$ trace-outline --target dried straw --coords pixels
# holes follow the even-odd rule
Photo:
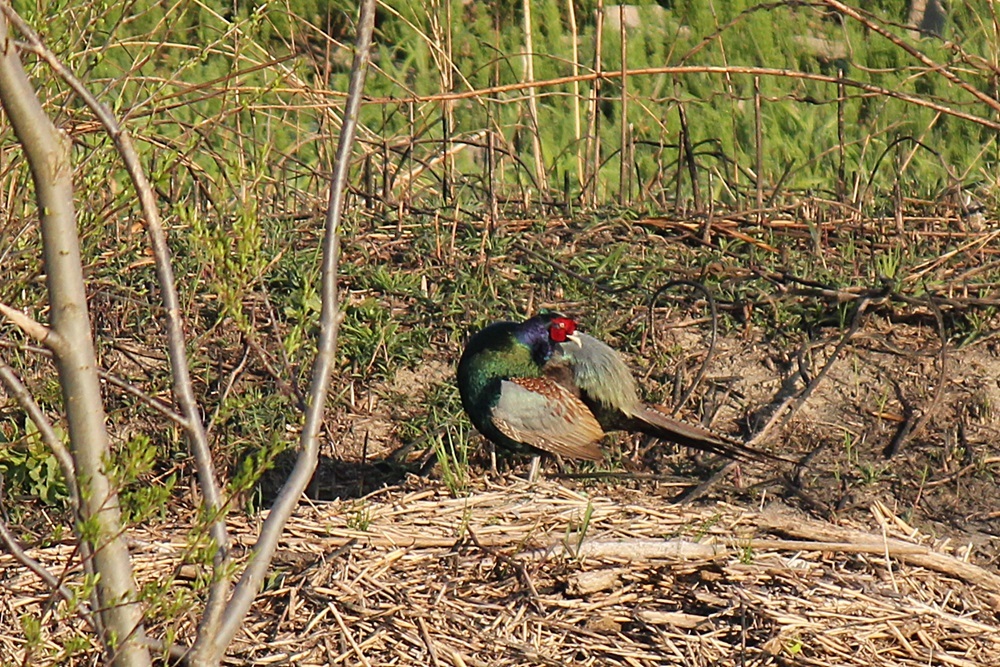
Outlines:
[[[568,488],[550,480],[531,485],[515,478],[483,483],[466,498],[451,498],[444,488],[421,479],[359,499],[301,505],[284,535],[271,581],[259,597],[230,653],[233,664],[484,666],[489,665],[866,665],[1000,665],[1000,576],[967,561],[961,549],[919,533],[882,505],[872,507],[878,533],[855,525],[822,523],[774,506],[759,513],[719,502],[698,507],[650,504],[650,496],[612,487]],[[78,617],[66,616],[37,577],[5,555],[0,556],[5,587],[0,602],[0,653],[19,663],[25,660],[26,642],[19,618],[42,618],[41,637],[26,661],[32,664],[92,664],[96,647],[66,657],[59,646],[84,630]],[[187,516],[134,532],[131,546],[141,584],[172,579],[167,594],[177,606],[151,610],[153,634],[176,633],[179,642],[191,638],[198,606],[186,603],[202,570],[191,564]],[[73,555],[72,544],[58,544],[29,551],[73,586],[80,583],[79,570],[62,571]],[[258,520],[232,517],[228,525],[238,544],[249,548]]]

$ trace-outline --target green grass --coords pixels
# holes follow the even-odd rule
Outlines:
[[[347,527],[350,529],[360,531],[366,531],[370,524],[370,513],[368,508],[361,503],[356,509],[354,513],[347,518]]]
[[[578,520],[567,522],[564,540],[564,545],[568,553],[578,560],[582,560],[581,550],[588,534],[593,516],[593,505],[589,499],[583,514]]]
[[[460,424],[456,427],[447,427],[443,433],[436,433],[431,436],[431,446],[436,457],[441,479],[453,497],[461,497],[467,495],[471,484],[472,474],[469,463],[469,451],[471,439],[469,430]]]

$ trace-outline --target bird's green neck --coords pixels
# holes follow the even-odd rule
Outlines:
[[[483,350],[470,359],[467,371],[467,380],[472,394],[478,396],[489,390],[491,384],[499,380],[521,377],[539,377],[542,373],[540,368],[533,358],[530,348],[513,340],[508,346],[498,349],[489,349]]]

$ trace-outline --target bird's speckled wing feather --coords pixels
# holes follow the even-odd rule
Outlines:
[[[547,378],[517,378],[502,381],[500,397],[491,414],[494,425],[502,433],[513,440],[524,443],[549,453],[564,457],[599,461],[603,460],[603,453],[597,443],[604,435],[603,429],[585,404],[564,387]]]

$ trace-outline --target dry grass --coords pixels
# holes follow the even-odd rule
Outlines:
[[[277,572],[256,604],[231,652],[231,664],[366,665],[715,665],[983,665],[1000,664],[1000,577],[967,562],[963,545],[933,540],[912,528],[883,505],[871,507],[883,534],[807,519],[775,506],[759,512],[719,502],[696,507],[658,504],[650,493],[600,486],[572,489],[550,480],[531,485],[510,477],[482,483],[466,498],[450,498],[441,486],[416,479],[359,500],[303,505],[286,532],[277,559]],[[25,613],[43,618],[41,647],[55,647],[80,628],[78,618],[61,619],[50,610],[50,593],[6,554],[0,560],[5,575],[0,608],[0,651],[19,664],[58,664],[40,649],[27,658],[16,619]],[[181,518],[134,534],[132,543],[139,580],[147,582],[172,571],[180,582],[197,571],[186,563],[188,522]],[[191,608],[153,631],[175,630],[181,640],[192,635],[197,616]],[[54,568],[70,560],[71,544],[58,544],[31,554]],[[239,550],[251,544],[255,527],[236,517],[229,523]],[[86,664],[94,658],[86,651],[60,664]]]

